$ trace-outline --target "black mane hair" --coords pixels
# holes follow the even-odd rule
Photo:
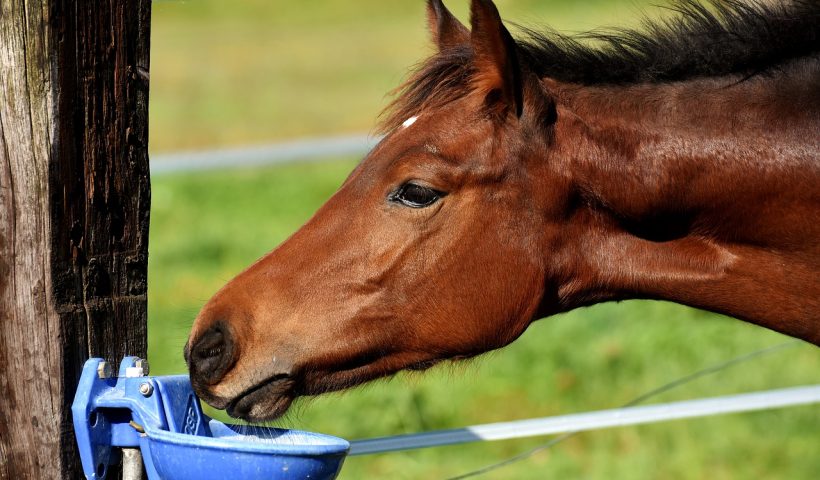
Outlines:
[[[747,77],[772,71],[787,62],[820,53],[820,0],[784,0],[778,3],[761,0],[708,0],[707,4],[693,0],[677,0],[669,8],[677,13],[672,18],[658,21],[645,20],[641,30],[611,29],[570,36],[553,31],[542,32],[520,27],[522,33],[516,40],[518,62],[522,69],[541,78],[547,77],[563,82],[587,85],[653,83],[680,81],[696,78],[735,75]],[[406,118],[428,108],[435,108],[467,94],[473,74],[472,52],[469,46],[459,46],[436,54],[420,64],[407,81],[394,92],[397,96],[384,113],[381,130],[391,131]]]

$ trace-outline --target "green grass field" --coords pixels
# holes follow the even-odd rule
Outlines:
[[[387,99],[386,94],[398,85],[409,67],[431,52],[426,30],[424,0],[383,1],[379,0],[314,0],[303,2],[276,0],[241,0],[234,2],[214,0],[178,1],[156,0],[153,7],[151,75],[150,130],[152,150],[199,149],[211,146],[267,142],[276,139],[328,134],[369,132]],[[568,30],[586,30],[608,22],[623,25],[636,24],[635,13],[650,0],[535,1],[502,0],[497,3],[505,17],[526,25],[551,25]],[[456,0],[447,3],[466,21],[468,1]]]
[[[424,38],[422,1],[396,2],[326,0],[306,2],[209,0],[192,2],[154,2],[150,144],[154,151],[253,143],[297,136],[369,131],[389,89],[397,84],[406,68],[428,51]],[[727,318],[663,302],[628,302],[596,306],[537,322],[509,347],[463,365],[444,365],[424,374],[405,374],[361,388],[300,403],[276,425],[326,432],[351,439],[616,407],[668,381],[741,354],[789,340],[783,336]],[[330,159],[325,162],[263,169],[165,176],[154,179],[149,272],[149,355],[155,375],[185,371],[181,351],[194,315],[211,294],[245,266],[284,240],[335,190],[355,164],[356,159]],[[820,416],[815,406],[584,433],[522,462],[488,474],[482,478],[703,479],[816,479],[820,470]],[[471,445],[348,459],[341,478],[446,478],[498,461],[546,441],[542,438]],[[801,344],[701,379],[653,399],[652,403],[819,382],[820,349]],[[635,2],[507,1],[497,2],[505,18],[580,30],[607,23],[634,24]],[[466,2],[450,1],[456,11],[464,18]]]

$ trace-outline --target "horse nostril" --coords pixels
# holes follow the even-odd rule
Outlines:
[[[193,378],[211,384],[218,382],[225,374],[233,364],[234,358],[234,344],[227,330],[220,324],[204,332],[193,344],[190,350],[189,361],[189,368]]]
[[[204,360],[221,355],[221,353],[225,350],[224,335],[221,331],[215,331],[211,330],[201,337],[200,341],[196,345],[194,352],[194,358],[197,360]]]
[[[218,356],[225,350],[220,346],[221,347],[216,347],[203,351],[200,352],[200,358],[205,359]]]

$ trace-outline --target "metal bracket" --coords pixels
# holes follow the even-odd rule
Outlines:
[[[72,408],[74,426],[84,472],[88,479],[102,479],[106,477],[110,466],[119,463],[119,448],[140,448],[140,439],[146,437],[146,429],[166,430],[194,435],[209,435],[199,403],[186,376],[145,377],[147,362],[136,357],[125,357],[119,367],[119,377],[112,376],[109,364],[100,358],[89,359],[84,367]],[[151,478],[151,458],[145,458],[146,468]]]

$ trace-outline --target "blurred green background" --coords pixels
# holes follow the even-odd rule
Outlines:
[[[317,0],[306,2],[259,0],[156,1],[153,6],[150,122],[151,153],[256,144],[299,137],[371,132],[377,115],[410,66],[432,51],[426,38],[423,1]],[[352,439],[615,407],[670,380],[746,352],[788,341],[781,335],[734,320],[663,302],[624,302],[585,309],[537,322],[513,345],[468,363],[439,367],[424,374],[404,374],[348,392],[303,401],[275,425],[320,431]],[[254,169],[167,175],[154,178],[149,273],[149,355],[155,375],[185,371],[181,351],[197,309],[226,281],[297,229],[337,188],[358,159],[338,158],[315,163]],[[584,433],[526,460],[488,474],[482,478],[703,479],[756,478],[815,479],[820,473],[820,416],[814,406]],[[341,478],[447,478],[506,458],[548,440],[543,438],[459,446],[348,459]],[[659,402],[819,382],[820,349],[801,344],[696,381],[651,400]],[[504,18],[528,25],[548,25],[567,32],[605,25],[636,25],[644,1],[498,0]],[[467,1],[449,0],[454,13],[466,20]],[[650,16],[665,12],[649,9]]]

